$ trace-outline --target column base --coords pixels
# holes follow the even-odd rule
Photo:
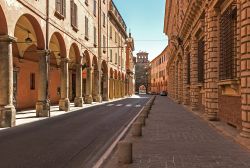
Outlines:
[[[93,97],[93,101],[96,102],[102,102],[102,98],[101,95],[97,95]]]
[[[109,98],[106,97],[102,97],[102,101],[109,101]]]
[[[16,124],[16,111],[14,106],[13,105],[10,105],[0,108],[0,128],[10,127],[14,127]]]
[[[210,121],[218,121],[217,114],[218,113],[207,113],[207,119]]]
[[[50,105],[48,101],[38,101],[36,104],[36,116],[39,117],[49,117]]]
[[[85,103],[88,104],[92,104],[93,100],[92,96],[91,95],[87,95],[85,98]]]
[[[70,102],[68,98],[64,99],[61,99],[59,102],[59,110],[64,111],[66,112],[70,110]]]
[[[242,130],[240,134],[240,136],[246,138],[250,138],[250,122],[242,122]]]
[[[191,110],[194,111],[198,111],[200,109],[196,106],[191,106]]]
[[[75,107],[83,107],[83,104],[84,102],[82,97],[77,98],[77,96],[74,101]]]

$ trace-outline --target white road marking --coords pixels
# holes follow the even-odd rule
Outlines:
[[[124,104],[118,104],[115,106],[119,107],[123,105]]]
[[[127,104],[126,107],[131,107],[133,105],[131,104]]]
[[[107,104],[107,106],[113,106],[115,104]]]
[[[138,108],[142,106],[139,104],[138,105],[134,106]]]

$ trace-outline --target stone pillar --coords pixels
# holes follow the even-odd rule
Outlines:
[[[13,63],[12,48],[12,44],[16,39],[13,37],[6,35],[2,36],[0,36],[0,78],[1,76],[0,85],[0,92],[1,90],[0,99],[0,127],[11,127],[15,126],[16,122],[16,112],[15,108],[13,104]]]
[[[182,103],[183,99],[183,77],[182,79],[183,75],[182,67],[182,63],[183,62],[179,61],[178,66],[178,103]]]
[[[218,106],[218,92],[219,72],[219,47],[220,43],[218,37],[220,36],[218,31],[219,29],[219,20],[217,12],[213,9],[206,11],[205,24],[205,55],[205,111],[209,120],[217,120]]]
[[[75,107],[83,107],[83,103],[84,103],[82,95],[82,64],[76,64],[76,96],[74,101]]]
[[[39,117],[48,117],[49,115],[50,105],[48,99],[48,61],[49,52],[44,50],[39,51],[39,49],[37,53],[39,56],[39,76],[38,81],[39,79],[38,90],[38,100],[36,104],[36,116]]]
[[[118,85],[117,81],[119,80],[115,79],[114,82],[114,97],[117,98],[118,98],[118,93],[117,95],[118,91],[118,86],[116,85]]]
[[[67,58],[61,58],[61,98],[59,102],[59,110],[65,111],[69,111],[70,109],[70,102],[68,97],[69,95],[69,76],[68,65],[69,59]]]
[[[103,95],[102,100],[104,101],[108,101],[109,99],[109,94],[108,89],[109,91],[108,86],[109,86],[108,83],[108,74],[105,74],[104,72],[103,77],[103,88],[104,86],[103,91]]]
[[[114,85],[114,79],[111,77],[109,80],[109,87],[110,87],[109,91],[110,99],[113,99],[114,97],[114,92],[113,94],[114,90],[114,87],[113,89]]]
[[[249,30],[250,18],[250,0],[241,0],[241,2],[239,12],[241,17],[240,19],[241,29],[240,33],[241,39],[241,45],[240,49],[241,57],[241,85],[242,109],[242,129],[241,136],[245,137],[250,138],[250,87],[250,83],[249,85],[250,77],[249,65],[250,59],[250,32],[246,30]]]
[[[191,70],[190,76],[191,88],[190,86],[191,94],[191,107],[193,111],[197,111],[198,109],[199,90],[198,83],[198,54],[197,56],[198,50],[198,43],[196,38],[194,37],[192,37],[191,42],[191,66],[190,64]]]
[[[97,102],[101,102],[102,100],[100,93],[100,77],[99,72],[100,74],[99,70],[94,70],[94,80],[93,84],[94,82],[93,91],[93,101]]]
[[[86,84],[86,90],[85,103],[90,104],[92,104],[93,100],[92,95],[92,83],[93,85],[92,80],[93,82],[92,75],[92,68],[90,67],[87,68]]]
[[[175,82],[175,86],[174,84],[175,90],[175,99],[178,103],[179,102],[178,91],[178,83],[179,83],[178,79],[179,75],[179,70],[178,72],[179,68],[178,70],[179,61],[176,61],[175,64],[175,76],[174,74]]]
[[[189,95],[188,91],[189,93],[188,86],[189,88],[188,84],[189,86],[188,81],[188,59],[187,61],[188,57],[188,53],[185,49],[184,53],[183,60],[182,68],[183,66],[183,103],[184,105],[188,105],[189,99]]]

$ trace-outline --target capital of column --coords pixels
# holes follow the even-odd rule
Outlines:
[[[66,57],[65,58],[61,58],[61,62],[65,63],[69,63],[70,59]]]
[[[17,40],[17,38],[15,37],[13,37],[9,35],[1,35],[0,38],[0,42],[9,42],[10,43],[18,41]]]

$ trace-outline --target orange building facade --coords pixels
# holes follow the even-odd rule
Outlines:
[[[53,1],[46,0],[42,1],[32,0],[28,1],[24,0],[0,0],[0,75],[1,79],[0,84],[0,127],[7,127],[15,125],[15,119],[16,111],[35,108],[37,113],[37,117],[45,117],[49,115],[50,104],[59,104],[59,109],[65,111],[70,111],[70,103],[74,103],[75,107],[81,107],[85,103],[107,101],[111,99],[124,97],[129,95],[128,86],[133,87],[128,78],[134,76],[127,72],[126,62],[133,58],[132,53],[134,46],[132,36],[128,37],[126,30],[126,25],[112,0],[74,1],[59,0]],[[131,54],[126,54],[127,50]]]
[[[152,60],[150,64],[151,64],[151,93],[155,93],[159,94],[162,91],[167,91],[168,89],[168,75],[167,71],[168,55],[168,48],[166,47],[161,54]]]

